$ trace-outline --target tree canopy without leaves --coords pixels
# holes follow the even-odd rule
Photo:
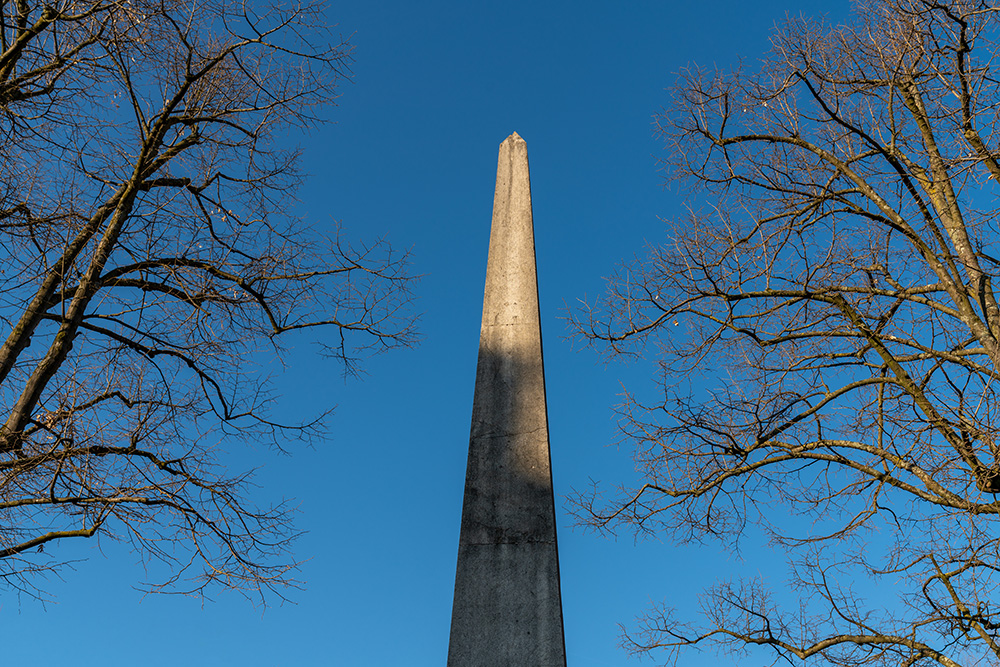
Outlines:
[[[747,577],[723,581],[704,593],[701,617],[664,607],[651,610],[625,636],[630,648],[674,660],[692,645],[741,655],[755,646],[770,649],[776,664],[887,665],[1000,665],[1000,341],[1000,313],[992,279],[999,274],[1000,83],[996,66],[1000,12],[992,3],[975,1],[873,0],[856,3],[853,23],[831,26],[818,21],[791,19],[773,36],[773,50],[759,66],[727,73],[693,69],[681,75],[669,106],[657,118],[670,176],[696,186],[688,218],[668,224],[668,238],[612,277],[606,295],[574,317],[578,334],[610,355],[652,355],[661,366],[659,398],[628,395],[622,409],[622,437],[633,446],[642,481],[617,493],[583,493],[576,498],[581,519],[600,529],[663,532],[689,540],[718,540],[734,549],[748,529],[760,530],[787,556],[791,586]]]
[[[354,371],[359,350],[407,345],[413,340],[405,259],[382,241],[354,247],[325,225],[312,230],[290,212],[290,199],[302,179],[282,131],[312,126],[334,100],[334,84],[345,75],[350,49],[325,31],[321,4],[214,0],[62,0],[52,3],[18,0],[0,5],[0,314],[6,329],[0,352],[0,576],[8,586],[39,595],[38,578],[61,564],[60,545],[66,538],[100,536],[129,543],[144,561],[160,559],[170,567],[167,577],[150,585],[185,592],[221,586],[264,595],[291,582],[294,560],[287,548],[294,533],[286,506],[262,507],[247,497],[248,473],[225,471],[217,457],[224,444],[265,440],[277,445],[322,433],[322,421],[282,426],[267,413],[272,401],[255,355],[278,351],[280,334],[316,327],[328,352]]]

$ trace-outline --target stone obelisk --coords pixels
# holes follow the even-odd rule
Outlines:
[[[448,667],[562,667],[566,665],[548,432],[527,150],[525,141],[515,133],[500,144],[485,292],[448,659]]]

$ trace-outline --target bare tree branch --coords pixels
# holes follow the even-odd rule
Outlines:
[[[310,440],[325,432],[323,417],[300,424],[282,424],[268,413],[273,401],[256,359],[281,353],[280,336],[293,330],[316,329],[324,349],[353,373],[361,355],[414,342],[406,256],[382,240],[351,246],[337,225],[310,227],[292,214],[290,203],[303,178],[296,170],[297,152],[281,148],[284,129],[313,127],[335,99],[334,85],[348,73],[351,46],[328,35],[323,5],[304,3],[253,5],[237,0],[122,0],[44,3],[20,0],[0,5],[0,266],[0,318],[7,328],[0,349],[0,395],[5,412],[0,430],[0,577],[8,585],[41,596],[34,578],[60,565],[58,543],[66,538],[99,536],[132,544],[142,559],[160,559],[171,568],[168,580],[150,586],[195,594],[219,585],[266,598],[294,581],[291,513],[287,506],[260,507],[249,498],[250,474],[225,472],[217,459],[226,446],[261,440],[282,448],[292,439]]]
[[[997,269],[998,118],[1000,85],[993,67],[1000,19],[994,4],[973,0],[872,0],[856,3],[856,20],[845,26],[793,19],[773,36],[773,49],[756,73],[687,70],[674,90],[673,104],[658,116],[669,176],[695,186],[694,214],[669,226],[668,239],[610,277],[606,296],[573,314],[575,334],[610,355],[655,355],[661,369],[661,396],[643,401],[629,394],[621,410],[622,439],[632,445],[642,478],[636,487],[605,495],[596,489],[575,496],[579,519],[598,530],[664,531],[686,540],[718,539],[736,550],[742,533],[754,525],[786,552],[798,608],[786,611],[760,582],[725,582],[705,593],[701,622],[656,608],[625,636],[628,648],[677,660],[685,647],[708,646],[740,656],[751,646],[766,646],[780,663],[848,665],[1000,665],[1000,608],[994,602],[1000,568],[1000,447],[998,403],[1000,314],[992,281]],[[865,592],[891,589],[899,604],[887,610]]]

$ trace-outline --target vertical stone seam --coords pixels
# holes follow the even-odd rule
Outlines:
[[[532,227],[532,233],[531,238],[536,290],[536,316],[538,324],[540,365],[543,385],[545,388],[544,401],[548,464],[550,479],[550,487],[553,533],[552,538],[555,555],[555,568],[556,576],[554,584],[557,590],[557,596],[559,600],[559,618],[560,640],[562,644],[562,652],[565,659],[565,629],[561,590],[561,569],[558,542],[558,529],[554,490],[555,471],[552,462],[551,446],[552,434],[549,425],[547,386],[545,370],[544,353],[544,335],[542,329],[540,285],[538,278],[537,246],[535,239],[533,220],[533,204],[530,187],[530,163],[526,154],[525,159],[528,164],[529,186],[529,208],[531,213]]]

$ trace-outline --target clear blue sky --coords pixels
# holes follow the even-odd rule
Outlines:
[[[633,475],[629,452],[616,447],[612,408],[623,382],[641,389],[650,369],[646,364],[604,366],[591,352],[574,350],[564,338],[563,307],[598,291],[616,262],[661,239],[661,217],[677,214],[683,195],[661,188],[651,122],[678,70],[691,63],[729,69],[742,55],[750,67],[768,46],[769,30],[789,12],[844,18],[848,1],[791,0],[674,2],[425,2],[362,0],[335,4],[327,14],[356,47],[353,81],[342,86],[339,106],[326,114],[334,122],[310,134],[304,143],[304,169],[310,176],[298,210],[315,221],[339,219],[353,238],[387,235],[397,247],[413,249],[413,271],[426,275],[417,289],[423,339],[419,347],[375,358],[363,380],[343,380],[336,365],[317,362],[307,339],[297,340],[286,369],[277,381],[282,416],[305,417],[336,404],[330,441],[284,458],[264,449],[231,453],[233,467],[261,466],[258,493],[266,502],[294,497],[301,510],[298,525],[308,533],[296,544],[306,588],[290,592],[294,603],[262,609],[228,593],[205,602],[183,597],[143,596],[132,587],[145,573],[132,554],[112,544],[78,542],[66,552],[85,560],[47,584],[57,602],[46,606],[10,595],[0,598],[2,662],[26,665],[248,665],[441,666],[446,656],[497,147],[515,129],[529,144],[568,658],[572,667],[639,664],[618,648],[618,623],[628,624],[653,601],[690,608],[703,586],[741,572],[781,578],[764,551],[750,546],[738,562],[715,550],[621,537],[617,541],[576,530],[563,509],[563,496],[596,480],[628,483]],[[691,655],[685,665],[719,665],[719,657]]]

